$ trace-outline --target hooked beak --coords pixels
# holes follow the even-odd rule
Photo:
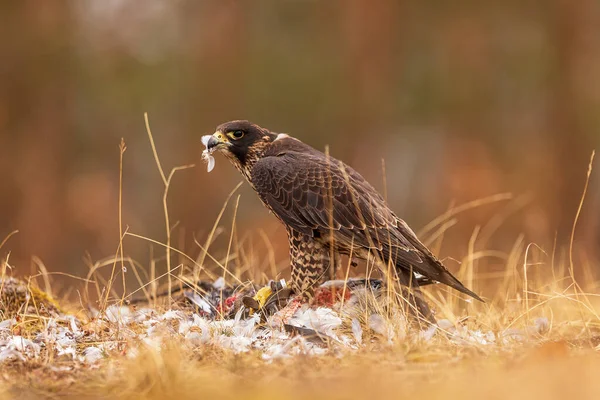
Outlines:
[[[221,148],[229,146],[231,144],[226,136],[222,132],[218,131],[211,136],[210,136],[206,145],[207,150],[211,153]]]

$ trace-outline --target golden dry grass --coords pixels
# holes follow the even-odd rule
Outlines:
[[[322,356],[298,356],[266,363],[258,350],[239,354],[211,345],[191,347],[179,338],[168,339],[160,350],[142,347],[142,351],[134,359],[115,353],[95,367],[59,368],[69,364],[51,357],[28,363],[4,364],[0,389],[3,398],[144,399],[186,398],[263,399],[287,398],[294,399],[404,398],[519,399],[533,398],[558,399],[570,397],[580,399],[596,399],[600,390],[600,381],[594,377],[600,372],[600,318],[600,296],[592,292],[593,286],[582,291],[567,278],[552,281],[530,278],[527,304],[522,293],[523,279],[485,304],[469,304],[452,297],[435,296],[439,318],[447,318],[471,332],[492,333],[493,343],[452,339],[440,331],[430,340],[419,339],[416,326],[403,338],[399,334],[391,344],[376,335],[365,334],[364,346],[357,350],[342,348]],[[534,329],[537,318],[547,318],[547,324]]]
[[[51,374],[36,370],[20,371],[12,376],[10,385],[14,388],[6,398],[16,395],[20,398],[41,398],[190,399],[200,398],[249,399],[268,399],[283,398],[298,399],[401,398],[524,399],[528,398],[559,399],[566,398],[595,399],[600,391],[600,383],[595,377],[600,371],[600,356],[587,340],[569,342],[562,339],[549,339],[542,344],[535,340],[513,348],[491,351],[476,346],[463,348],[438,342],[429,345],[412,347],[400,344],[389,347],[368,347],[356,353],[342,356],[302,357],[267,364],[255,353],[238,355],[212,348],[187,351],[175,344],[163,348],[161,352],[149,351],[132,360],[114,358],[99,370],[65,374]]]

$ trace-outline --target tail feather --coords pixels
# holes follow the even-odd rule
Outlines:
[[[460,292],[470,296],[482,302],[485,302],[477,294],[467,288],[455,277],[448,271],[445,267],[417,237],[416,235],[404,221],[397,219],[397,223],[400,236],[414,247],[413,251],[409,251],[402,253],[402,257],[396,258],[396,264],[397,268],[403,268],[412,270],[422,275],[429,280],[445,284]],[[389,255],[389,248],[387,252]]]
[[[486,302],[482,298],[472,291],[464,286],[459,280],[455,277],[438,262],[443,269],[442,273],[436,280],[441,283],[445,284],[460,292],[470,296],[481,302]]]
[[[474,292],[467,288],[453,275],[444,266],[444,265],[431,254],[425,254],[421,253],[421,256],[417,259],[421,262],[406,262],[406,259],[398,260],[395,267],[418,274],[416,279],[419,286],[436,282],[444,284],[460,292],[470,296],[477,300],[484,302],[484,300]]]

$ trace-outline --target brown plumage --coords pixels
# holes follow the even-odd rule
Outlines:
[[[283,134],[276,134],[247,121],[231,121],[219,126],[207,145],[209,151],[220,150],[248,180],[263,202],[285,225],[289,236],[292,270],[292,286],[295,291],[311,294],[313,287],[328,276],[327,271],[331,264],[335,264],[337,255],[343,254],[362,259],[372,256],[381,260],[384,267],[388,261],[395,266],[400,284],[416,286],[418,281],[415,272],[430,280],[443,283],[461,292],[480,300],[478,296],[459,282],[420,241],[406,223],[395,215],[378,192],[356,171],[342,162],[321,152],[298,140]]]

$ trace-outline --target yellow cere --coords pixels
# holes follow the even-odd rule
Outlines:
[[[222,134],[224,133],[220,131],[216,131],[213,135],[219,142],[225,143],[229,143],[230,141],[228,137],[227,136],[229,135]]]

